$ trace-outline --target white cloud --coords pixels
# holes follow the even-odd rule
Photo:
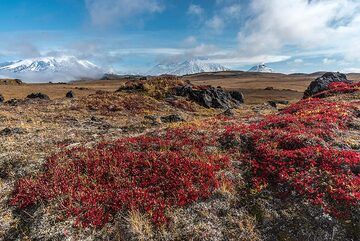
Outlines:
[[[214,16],[206,22],[206,26],[211,29],[209,30],[211,31],[215,31],[217,33],[223,32],[222,31],[225,26],[224,20],[220,17],[216,15]]]
[[[334,59],[324,58],[322,62],[324,62],[322,63],[327,65],[328,64],[332,64],[336,62],[336,60]]]
[[[295,64],[302,64],[303,62],[303,60],[298,58],[293,61]]]
[[[204,9],[200,6],[199,5],[191,4],[188,9],[188,13],[187,11],[188,14],[197,15],[199,16],[203,14],[204,13]]]
[[[360,1],[356,0],[315,0],[311,1],[307,0],[252,0],[249,11],[253,18],[246,23],[244,28],[238,34],[238,38],[241,49],[249,54],[275,53],[288,48],[296,48],[301,51],[313,50],[314,49],[329,52],[335,52],[347,55],[352,54],[352,57],[360,57],[360,51],[354,53],[353,48],[360,45]]]
[[[154,13],[163,11],[164,7],[159,0],[145,0],[147,1],[139,0],[85,0],[86,6],[88,10],[92,20],[93,24],[97,26],[104,26],[112,24],[122,18],[122,20],[143,14],[150,13]]]
[[[239,18],[242,8],[240,4],[231,4],[233,5],[225,6],[221,11],[221,12],[225,19],[226,18]]]
[[[261,55],[249,57],[245,57],[237,56],[232,57],[228,55],[223,55],[221,56],[217,56],[211,57],[205,61],[211,63],[216,63],[224,65],[228,67],[235,67],[254,64],[263,63],[273,63],[278,62],[285,61],[291,58],[291,56],[281,55]]]
[[[189,36],[183,40],[183,44],[186,46],[191,46],[196,44],[197,42],[197,38],[194,36]]]

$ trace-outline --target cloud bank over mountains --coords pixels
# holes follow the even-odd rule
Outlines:
[[[113,68],[123,72],[144,72],[158,63],[199,59],[205,60],[209,63],[220,64],[228,68],[245,70],[252,66],[263,62],[277,64],[277,69],[290,72],[307,72],[315,70],[333,70],[348,71],[360,68],[360,1],[356,0],[213,0],[206,1],[124,0],[82,0],[78,1],[83,21],[80,29],[29,31],[25,33],[17,31],[9,32],[0,31],[1,42],[0,47],[0,57],[3,61],[39,57],[70,55],[89,60],[104,68]]]

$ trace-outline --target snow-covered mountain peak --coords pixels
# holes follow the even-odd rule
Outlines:
[[[0,74],[17,78],[21,79],[25,81],[33,82],[64,81],[69,81],[74,80],[80,78],[95,78],[99,77],[104,74],[104,70],[87,60],[80,60],[73,56],[50,56],[48,57],[40,57],[32,58],[11,62],[0,63]]]
[[[17,61],[8,63],[9,64],[0,65],[0,71],[7,71],[15,73],[28,72],[42,72],[46,71],[57,72],[67,70],[74,68],[95,69],[100,69],[96,65],[88,61],[84,60],[80,60],[73,56],[61,56],[59,57],[43,57],[31,58]]]
[[[188,59],[188,60],[177,62],[162,63],[157,65],[151,69],[148,73],[150,75],[159,75],[163,74],[180,75],[184,75],[200,73],[205,72],[212,72],[225,71],[229,70],[225,67],[221,65],[214,63],[210,63],[205,60],[197,59]]]
[[[257,72],[268,73],[272,73],[273,71],[272,69],[268,67],[268,66],[264,63],[257,65],[248,70],[248,72]]]

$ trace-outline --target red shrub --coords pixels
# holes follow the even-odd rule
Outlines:
[[[349,104],[331,102],[319,99],[306,99],[288,107],[278,115],[267,116],[260,122],[248,124],[231,125],[227,127],[226,136],[236,139],[242,148],[240,158],[252,186],[259,190],[268,186],[283,194],[295,193],[314,204],[320,205],[328,212],[334,215],[345,214],[351,210],[349,209],[360,202],[360,176],[351,171],[355,167],[360,165],[360,156],[359,152],[339,150],[331,147],[331,138],[336,136],[335,130],[346,128],[347,124],[353,117],[353,111],[356,107]]]
[[[360,82],[358,83],[350,84],[342,82],[333,82],[328,85],[328,90],[318,93],[312,97],[318,98],[322,98],[334,95],[335,94],[347,93],[351,93],[356,92],[360,90]]]
[[[99,227],[108,222],[115,213],[127,209],[135,209],[149,213],[155,223],[162,223],[166,222],[165,210],[173,206],[183,206],[199,199],[208,197],[218,185],[218,179],[215,174],[228,163],[227,158],[217,155],[212,155],[205,152],[204,142],[198,142],[189,138],[188,131],[186,137],[184,132],[175,129],[166,133],[164,137],[142,137],[122,139],[112,144],[99,144],[95,149],[88,149],[80,148],[61,153],[50,158],[46,165],[46,171],[41,175],[33,179],[23,179],[19,181],[11,203],[22,208],[32,205],[41,200],[49,201],[57,199],[68,216],[75,216],[82,225]]]

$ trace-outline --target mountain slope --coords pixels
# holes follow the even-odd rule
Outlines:
[[[10,77],[19,78],[31,82],[38,81],[36,82],[61,81],[68,81],[83,77],[87,77],[91,78],[100,76],[104,71],[99,67],[89,61],[85,60],[80,60],[73,56],[62,56],[60,57],[45,57],[31,58],[17,61],[13,62],[8,62],[0,64],[0,73]]]
[[[260,64],[255,66],[248,70],[248,72],[255,72],[268,73],[272,73],[273,71],[272,69],[267,66],[267,65],[263,63],[264,64]]]
[[[74,68],[93,69],[100,69],[96,65],[88,61],[84,60],[80,60],[73,56],[64,56],[60,57],[43,57],[27,59],[14,62],[11,62],[0,64],[0,71],[9,71],[14,73],[25,72],[36,72],[51,71],[55,72],[62,71]]]
[[[197,59],[193,59],[191,60],[187,60],[182,62],[162,63],[157,65],[151,69],[148,73],[150,75],[173,74],[171,75],[185,75],[206,72],[212,72],[225,71],[230,70],[225,67],[221,65],[213,63],[207,63],[206,61]]]

